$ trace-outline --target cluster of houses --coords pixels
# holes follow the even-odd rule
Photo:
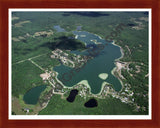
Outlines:
[[[101,94],[102,96],[106,96],[106,94],[110,94],[111,96],[121,100],[121,102],[128,103],[134,103],[134,98],[132,97],[134,93],[135,92],[131,91],[129,85],[128,87],[126,83],[124,86],[125,88],[126,89],[120,92],[116,92],[111,86],[106,84],[103,89]]]
[[[83,66],[83,63],[87,61],[87,57],[86,59],[85,56],[83,57],[79,55],[74,55],[74,54],[69,56],[69,54],[59,49],[57,49],[51,52],[54,54],[51,55],[51,59],[52,58],[58,59],[61,63],[62,64],[73,68],[77,66],[78,64],[78,68],[82,63]]]
[[[135,111],[139,111],[141,109],[144,111],[146,111],[146,108],[143,106],[138,106],[137,103],[133,102],[136,100],[133,98],[134,93],[135,92],[131,91],[131,89],[130,85],[126,84],[124,86],[125,89],[123,91],[117,92],[109,85],[106,84],[103,89],[101,93],[101,96],[104,97],[108,94],[113,97],[121,100],[121,102],[125,103],[129,104],[127,103],[134,105],[135,107]]]
[[[71,64],[73,68],[75,65],[73,61],[69,59],[69,54],[62,51],[63,50],[57,49],[51,52],[53,53],[51,56],[51,58],[54,58],[59,59],[60,62],[65,65],[70,66],[69,64]]]
[[[79,93],[80,96],[85,98],[88,94],[89,96],[89,88],[86,86],[82,84],[77,84],[79,85],[75,86],[75,90],[76,89],[80,90]]]
[[[84,58],[86,57],[82,57],[79,55],[74,55],[73,53],[73,56],[71,56],[67,53],[63,51],[60,49],[54,49],[56,50],[52,51],[53,55],[52,53],[51,58],[54,58],[60,60],[61,63],[67,66],[69,66],[69,63],[71,63],[73,68],[74,68],[76,64],[77,67],[77,64],[81,63],[85,61],[86,61],[88,60]],[[45,73],[40,74],[40,76],[44,82],[48,82],[47,81],[53,86],[54,92],[61,92],[63,88],[63,87],[62,83],[58,80],[56,76],[57,76],[57,73],[53,71],[51,71],[45,70]],[[84,96],[87,90],[87,88],[88,87],[84,86],[80,95],[83,96]],[[83,85],[79,86],[78,89],[80,86],[80,89]]]

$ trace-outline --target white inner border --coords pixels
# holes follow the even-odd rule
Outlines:
[[[151,70],[151,55],[152,51],[151,36],[151,14],[151,10],[150,8],[142,9],[137,8],[135,9],[39,9],[20,9],[22,8],[14,9],[16,8],[12,9],[10,7],[8,14],[9,12],[9,22],[8,20],[9,26],[9,104],[8,108],[9,112],[9,119],[18,119],[22,120],[26,119],[30,120],[37,119],[48,119],[50,120],[67,119],[65,120],[70,119],[74,120],[81,119],[91,120],[94,119],[99,120],[103,119],[112,120],[120,120],[118,119],[124,120],[122,119],[129,120],[140,120],[138,119],[144,120],[148,120],[152,119],[151,112],[151,101],[152,97],[151,92]],[[12,41],[11,37],[12,37],[11,31],[12,23],[11,25],[12,19],[12,12],[22,12],[20,11],[31,12],[31,11],[38,12],[42,11],[44,12],[48,11],[52,12],[69,11],[101,11],[120,12],[137,12],[148,11],[149,15],[148,14],[149,20],[149,59],[149,115],[11,115],[12,107],[11,109],[12,104],[11,101],[11,97],[12,75],[12,58],[12,54],[11,47]]]

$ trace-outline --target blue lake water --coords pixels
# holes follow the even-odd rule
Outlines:
[[[43,93],[44,89],[45,91],[46,85],[40,85],[42,86],[38,86],[31,89],[27,92],[25,94],[23,98],[24,102],[27,104],[35,104],[33,105],[37,104],[37,103],[39,99],[39,97],[42,91]]]
[[[77,31],[78,31],[82,29],[82,26],[77,26]]]
[[[111,74],[112,69],[115,67],[114,61],[121,56],[120,48],[110,43],[108,43],[108,45],[101,51],[99,55],[95,57],[87,63],[85,64],[87,65],[78,72],[74,72],[74,73],[72,76],[71,80],[68,81],[64,83],[65,86],[71,87],[76,84],[82,80],[88,80],[88,82],[91,88],[91,92],[95,94],[99,93],[101,89],[102,83],[105,81],[113,85],[115,90],[118,91],[120,91],[122,86],[121,85],[120,81],[116,77]],[[106,44],[107,42],[96,35],[85,31],[73,31],[73,34],[78,35],[77,39],[81,41],[86,43],[86,48],[89,44],[90,45],[96,46],[97,44],[90,40],[97,40],[97,42],[99,42],[103,44]],[[64,73],[68,73],[68,75],[72,74],[69,72],[73,69],[72,68],[62,65],[58,66],[53,69],[59,73],[58,78],[60,79]],[[105,80],[100,79],[98,76],[101,73],[106,73],[108,74],[108,78]],[[72,51],[72,53],[81,54],[87,54],[87,51],[80,52],[78,51]]]
[[[57,32],[66,32],[65,29],[62,28],[58,25],[57,25],[52,28],[56,29]]]

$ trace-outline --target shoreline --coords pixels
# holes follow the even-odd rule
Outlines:
[[[117,68],[116,62],[114,62],[115,66],[112,70],[111,73],[113,75],[119,80],[122,86],[120,91],[119,92],[123,89],[124,86],[122,81],[120,80],[122,79],[120,79],[113,74],[117,71],[118,71],[118,66]],[[116,42],[113,40],[112,44],[120,48],[121,56],[119,58],[115,59],[115,61],[119,61],[120,59],[124,57],[124,53],[122,47],[114,43]]]
[[[89,88],[89,93],[93,95],[99,95],[100,95],[103,89],[106,84],[111,84],[107,82],[106,81],[102,82],[101,87],[101,89],[99,93],[95,94],[94,94],[91,92],[91,88],[90,85],[89,85],[87,80],[82,80],[76,84],[71,87],[66,86],[57,78],[58,74],[59,73],[55,71],[56,73],[56,77],[55,77],[58,82],[62,84],[61,85],[65,88],[71,89],[78,85],[78,84],[82,84],[88,88]],[[119,61],[122,57],[123,58],[124,55],[122,47],[116,44],[115,43],[114,39],[113,42],[111,44],[120,48],[121,56],[118,58],[114,60],[115,67],[111,70],[111,74],[114,76],[120,81],[121,85],[122,86],[120,92],[123,88],[123,84],[121,80],[122,79],[120,79],[114,75],[114,71],[115,73],[118,69],[117,64],[116,66],[115,61]],[[95,34],[93,35],[95,35],[101,39],[102,39],[99,35]],[[88,33],[90,33],[89,31]]]
[[[64,85],[57,77],[59,73],[55,71],[56,73],[56,77],[55,77],[57,81],[61,83],[64,88],[66,88],[71,89],[79,84],[83,84],[84,85],[90,89],[90,93],[91,92],[91,88],[89,84],[88,85],[88,80],[82,80],[74,85],[70,87]]]
[[[97,95],[98,96],[99,94],[99,97],[102,92],[104,88],[104,87],[107,83],[107,85],[111,84],[105,81],[103,83],[102,81],[101,88],[101,89],[99,93],[93,95]]]
[[[119,61],[120,59],[124,57],[124,53],[122,47],[116,44],[115,43],[114,39],[113,42],[110,44],[114,44],[112,45],[116,46],[120,48],[121,56],[119,58],[115,59],[115,61]]]

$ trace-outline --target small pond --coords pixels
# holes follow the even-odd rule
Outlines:
[[[56,29],[57,32],[66,32],[65,29],[62,28],[58,25],[57,25],[52,28]]]
[[[73,102],[74,101],[77,94],[78,94],[78,90],[76,89],[72,89],[74,90],[71,90],[70,94],[67,98],[68,103],[69,102]]]
[[[97,100],[93,99],[91,99],[85,103],[84,106],[88,108],[91,108],[99,106],[98,105]]]
[[[33,105],[37,104],[37,103],[39,99],[39,97],[42,91],[43,93],[44,89],[45,91],[46,85],[40,85],[42,86],[38,86],[33,88],[26,92],[23,98],[24,102],[27,104],[33,104]]]

